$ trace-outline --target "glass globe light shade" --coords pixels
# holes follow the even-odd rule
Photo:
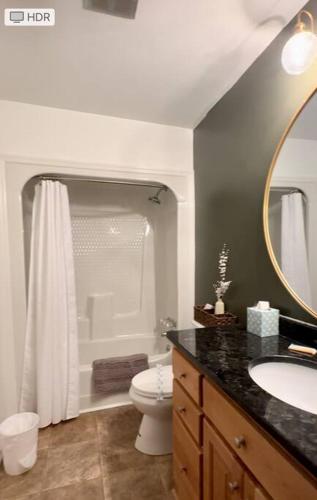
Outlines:
[[[306,71],[313,62],[317,54],[317,37],[312,31],[300,31],[294,35],[288,40],[283,49],[281,58],[282,66],[286,72],[292,75],[298,75]]]

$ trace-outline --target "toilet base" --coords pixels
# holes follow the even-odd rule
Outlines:
[[[165,419],[152,417],[148,415],[144,415],[140,426],[138,435],[135,444],[135,448],[142,453],[150,455],[163,455],[172,453],[172,420],[171,416]]]

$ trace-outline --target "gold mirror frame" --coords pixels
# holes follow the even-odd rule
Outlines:
[[[285,277],[276,259],[270,236],[269,227],[269,202],[271,181],[273,174],[280,152],[291,129],[302,111],[316,92],[317,92],[317,86],[313,90],[294,115],[282,136],[275,151],[269,170],[265,186],[263,206],[263,223],[265,240],[270,259],[279,278],[286,289],[289,293],[303,309],[317,319],[317,311],[314,310],[305,303],[291,287]]]

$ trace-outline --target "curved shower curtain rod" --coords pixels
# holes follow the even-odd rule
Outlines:
[[[270,191],[274,191],[283,193],[284,192],[287,194],[299,193],[302,194],[303,197],[306,202],[307,198],[307,197],[305,192],[301,189],[297,187],[289,186],[271,186],[270,189]]]
[[[101,179],[89,177],[62,176],[56,175],[40,175],[35,177],[38,177],[41,182],[41,180],[62,181],[77,181],[97,183],[103,183],[123,185],[138,186],[158,188],[163,189],[166,191],[168,190],[168,186],[161,184],[157,184],[144,182],[132,181]]]

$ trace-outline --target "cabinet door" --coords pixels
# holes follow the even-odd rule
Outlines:
[[[270,498],[265,492],[253,478],[246,471],[244,474],[244,478],[243,483],[244,481],[243,492],[243,500],[270,500],[271,496]]]
[[[197,445],[187,430],[176,412],[173,412],[173,463],[175,487],[179,500],[197,500],[200,498],[201,486],[201,463],[202,455],[201,450]]]
[[[243,483],[243,469],[236,458],[214,429],[204,419],[204,440],[203,438],[204,446],[204,500],[235,500],[242,499]]]

